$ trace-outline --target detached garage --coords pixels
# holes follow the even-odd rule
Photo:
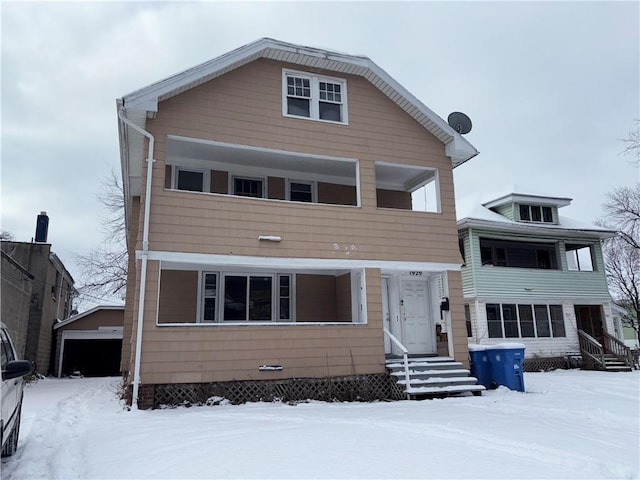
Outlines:
[[[124,306],[100,306],[73,316],[53,326],[56,333],[55,372],[58,377],[65,376],[78,372],[85,376],[116,376],[120,374],[120,366],[122,346],[124,314]]]

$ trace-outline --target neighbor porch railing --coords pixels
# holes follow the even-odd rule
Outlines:
[[[403,354],[404,369],[407,399],[410,399],[409,389],[410,387],[410,379],[408,361],[408,351],[404,345],[388,330],[385,327],[383,330],[385,334],[402,352]]]
[[[603,332],[604,348],[605,352],[614,355],[621,361],[625,363],[628,367],[634,368],[634,361],[631,349],[629,348],[622,342],[607,332]]]
[[[578,330],[579,343],[580,349],[583,359],[589,366],[601,369],[605,369],[605,352],[603,346],[594,338],[582,330]]]

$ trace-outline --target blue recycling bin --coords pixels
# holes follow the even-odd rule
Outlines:
[[[523,363],[525,352],[525,345],[518,343],[503,343],[490,346],[486,351],[487,356],[491,367],[492,381],[496,386],[501,385],[513,390],[525,392],[523,369]]]
[[[471,374],[477,379],[478,383],[490,389],[493,381],[490,362],[486,351],[488,346],[473,344],[469,344],[469,353]]]

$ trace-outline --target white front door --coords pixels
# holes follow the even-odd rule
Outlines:
[[[402,342],[410,353],[429,354],[434,354],[438,351],[435,336],[435,328],[432,310],[430,307],[430,300],[428,284],[428,280],[424,279],[418,280],[402,280],[401,305],[401,310],[403,326],[402,331]]]

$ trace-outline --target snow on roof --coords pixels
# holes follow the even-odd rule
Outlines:
[[[491,205],[493,201],[486,201],[487,198],[500,199],[500,195],[473,194],[462,198],[456,201],[457,218],[459,227],[469,224],[478,223],[488,226],[504,227],[526,231],[542,230],[553,231],[569,230],[594,233],[601,237],[608,237],[613,235],[615,231],[564,216],[559,216],[558,224],[526,223],[515,221],[491,210],[483,205]],[[538,194],[508,193],[516,197],[543,196]],[[567,197],[543,195],[549,199],[562,199]],[[506,197],[503,192],[502,197]]]

